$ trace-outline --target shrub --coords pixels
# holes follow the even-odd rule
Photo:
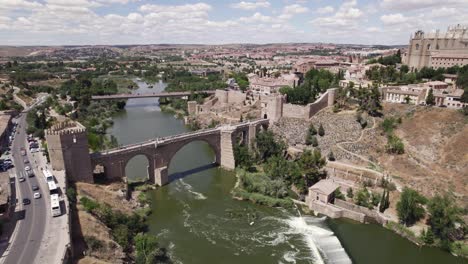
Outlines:
[[[84,236],[84,238],[86,245],[89,249],[93,251],[97,251],[104,247],[104,245],[103,241],[97,239],[96,237],[92,236]]]
[[[390,135],[387,140],[387,144],[385,147],[387,153],[394,154],[403,154],[404,152],[404,145],[401,139],[398,137],[394,135]]]
[[[318,130],[319,137],[320,135],[321,137],[325,135],[325,132],[323,127],[321,123]]]
[[[350,186],[347,190],[347,197],[352,199],[354,197],[353,190]]]
[[[81,197],[80,202],[83,206],[86,211],[90,213],[92,213],[95,209],[99,208],[99,203],[93,200],[88,198],[89,197]]]

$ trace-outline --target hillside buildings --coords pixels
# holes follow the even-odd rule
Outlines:
[[[466,26],[459,25],[448,28],[447,32],[441,32],[438,30],[433,33],[425,33],[421,30],[416,31],[415,35],[411,37],[407,52],[404,53],[402,57],[402,62],[409,66],[410,70],[420,69],[424,67],[443,68],[451,67],[456,65],[461,66],[468,65],[468,27]]]
[[[435,81],[419,84],[415,84],[396,86],[383,87],[382,90],[383,100],[387,102],[396,103],[406,103],[420,105],[425,105],[429,90],[432,89],[436,106],[445,107],[455,109],[460,109],[467,105],[467,104],[461,102],[460,100],[463,93],[463,89],[457,89],[444,82]]]

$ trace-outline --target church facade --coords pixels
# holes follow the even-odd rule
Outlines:
[[[410,39],[408,49],[402,56],[402,62],[407,65],[412,70],[420,69],[424,67],[443,68],[451,67],[456,65],[461,66],[468,65],[468,26],[458,25],[457,26],[449,27],[446,32],[441,32],[438,30],[432,33],[424,33],[422,30],[418,30]]]

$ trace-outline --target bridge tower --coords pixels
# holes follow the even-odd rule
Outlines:
[[[65,170],[69,180],[76,182],[76,181],[85,182],[93,182],[93,178],[88,143],[86,128],[78,122],[71,121],[67,121],[58,124],[45,131],[45,136],[48,148],[49,155],[52,167],[55,170]]]

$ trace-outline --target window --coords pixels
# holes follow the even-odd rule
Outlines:
[[[419,50],[419,44],[416,44],[415,46],[416,50]]]
[[[427,50],[430,50],[431,44],[427,44]]]
[[[439,50],[439,44],[436,45],[436,50]]]

